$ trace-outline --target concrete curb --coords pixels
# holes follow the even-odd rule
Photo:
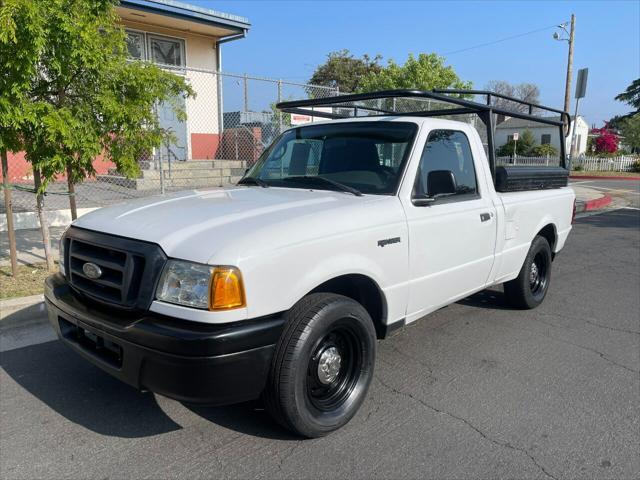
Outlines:
[[[601,209],[609,205],[613,200],[611,196],[607,194],[603,196],[595,199],[584,201],[576,201],[576,213],[583,213],[588,211],[592,211]]]
[[[22,297],[0,301],[0,328],[7,329],[19,325],[23,325],[41,323],[47,323],[47,317],[43,294]]]
[[[594,180],[635,180],[640,181],[640,176],[607,176],[585,175],[570,175],[569,179],[577,180],[581,179]]]

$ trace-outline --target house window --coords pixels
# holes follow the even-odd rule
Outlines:
[[[514,136],[515,135],[511,134],[507,136],[507,143],[512,142],[514,140]]]
[[[156,35],[138,31],[126,30],[126,41],[129,58],[136,60],[151,61],[157,64],[175,67],[185,67],[185,45],[184,40],[180,39]]]
[[[144,33],[138,32],[126,31],[126,41],[128,53],[129,57],[136,60],[146,60],[145,49]]]
[[[541,137],[541,144],[550,144],[551,142],[551,135],[549,134],[542,134]]]
[[[155,63],[163,65],[182,67],[185,65],[184,47],[184,43],[182,40],[152,35],[148,35],[149,55],[149,59]]]

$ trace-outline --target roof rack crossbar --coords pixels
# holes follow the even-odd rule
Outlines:
[[[370,116],[423,116],[428,117],[467,114],[477,114],[487,127],[488,154],[489,166],[495,181],[495,125],[494,114],[502,115],[527,120],[558,127],[560,136],[569,136],[571,119],[567,112],[485,90],[439,89],[428,91],[412,89],[396,89],[357,94],[350,94],[324,98],[280,102],[275,106],[284,112],[301,114],[330,119],[341,119],[357,117],[359,109],[378,113]],[[447,104],[455,105],[459,108],[451,108],[430,110],[431,104],[425,110],[410,112],[391,111],[375,107],[356,104],[367,100],[396,99],[401,98],[418,99],[428,99]],[[500,98],[527,107],[528,113],[495,105],[491,102],[493,98]],[[560,141],[561,166],[567,168],[566,150],[565,141]],[[464,98],[467,95],[486,95],[486,103],[481,103]],[[534,110],[559,114],[559,120],[534,114]],[[353,116],[344,113],[336,113],[333,109],[353,109]],[[312,107],[335,107],[330,111],[316,110]]]
[[[494,113],[523,119],[527,119],[554,126],[563,126],[566,135],[570,128],[570,118],[568,113],[554,108],[536,104],[493,92],[478,90],[439,90],[427,91],[407,89],[397,89],[358,94],[350,94],[324,98],[281,102],[275,106],[279,109],[286,112],[293,113],[290,109],[296,107],[333,106],[341,108],[349,108],[378,111],[372,107],[367,107],[363,105],[344,105],[344,104],[378,99],[393,98],[426,98],[461,106],[473,110],[467,113],[475,113],[490,110]],[[527,106],[530,112],[534,109],[560,114],[560,120],[553,120],[547,117],[525,113],[490,104],[491,97],[497,97]],[[486,95],[488,104],[484,104],[451,95]],[[336,118],[327,112],[306,110],[305,114],[319,117]],[[386,115],[408,115],[408,113],[382,110]],[[410,112],[415,115],[432,116],[438,115],[425,115],[418,112]],[[296,113],[302,113],[299,109]],[[346,118],[342,116],[338,118]]]

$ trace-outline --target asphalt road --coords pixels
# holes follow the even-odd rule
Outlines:
[[[380,344],[375,379],[363,409],[345,429],[321,440],[299,440],[276,426],[256,404],[221,408],[195,408],[131,389],[90,365],[56,341],[45,342],[33,332],[4,332],[0,362],[0,478],[423,478],[640,478],[640,211],[627,209],[579,219],[564,251],[555,262],[551,290],[544,304],[535,311],[515,311],[505,306],[501,290],[483,292],[429,316]]]

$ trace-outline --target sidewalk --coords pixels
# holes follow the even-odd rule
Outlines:
[[[45,262],[44,248],[40,229],[22,229],[16,231],[16,239],[18,254],[18,263],[26,265]],[[6,231],[0,231],[0,266],[5,266],[10,264],[8,235]],[[52,250],[56,261],[58,257],[58,246],[59,240],[66,227],[51,227],[50,232]]]
[[[576,213],[582,213],[588,211],[598,210],[606,207],[612,203],[613,199],[610,195],[606,194],[601,191],[579,185],[571,185],[576,194]]]

